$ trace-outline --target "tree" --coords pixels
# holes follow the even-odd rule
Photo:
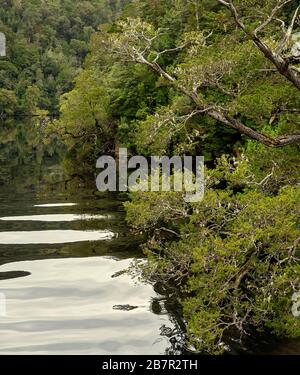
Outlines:
[[[0,89],[0,115],[10,115],[15,112],[17,102],[15,94],[13,91],[4,89]]]
[[[87,46],[90,36],[95,33],[99,25],[111,21],[120,10],[124,2],[101,0],[82,1],[76,0],[58,0],[38,2],[34,0],[8,1],[2,0],[0,4],[0,31],[5,34],[7,41],[7,58],[1,58],[0,84],[2,88],[15,91],[17,102],[16,109],[19,115],[24,110],[27,115],[29,106],[24,106],[24,94],[27,88],[37,86],[37,80],[41,98],[38,103],[39,108],[54,114],[58,112],[59,96],[71,90],[74,77],[81,66],[87,51]],[[20,87],[19,81],[26,82],[26,87]]]
[[[293,0],[278,0],[267,2],[267,5],[263,5],[263,8],[270,8],[269,13],[265,19],[259,23],[259,25],[253,29],[246,26],[242,19],[242,17],[232,1],[218,0],[219,4],[220,3],[229,9],[233,17],[236,24],[254,43],[264,55],[268,59],[269,59],[276,68],[280,74],[287,78],[299,91],[300,89],[300,79],[299,75],[300,71],[294,64],[300,63],[300,55],[295,53],[291,48],[291,39],[295,24],[300,10],[300,5],[296,8],[292,16],[291,21],[288,27],[286,27],[286,22],[282,19],[278,18],[278,13],[285,5],[296,2]],[[259,35],[272,21],[281,24],[283,35],[275,48],[270,47]],[[289,50],[289,54],[285,53]]]
[[[149,280],[170,283],[177,286],[181,292],[181,302],[187,324],[187,335],[194,348],[202,353],[217,354],[224,352],[226,343],[230,347],[232,338],[240,342],[255,329],[271,332],[284,337],[300,337],[300,321],[292,315],[292,294],[300,289],[299,244],[299,205],[300,193],[299,186],[282,188],[277,195],[269,196],[267,192],[272,173],[259,181],[253,174],[248,159],[244,156],[238,160],[223,157],[219,159],[216,168],[206,171],[206,188],[205,197],[202,202],[187,204],[180,193],[148,193],[140,192],[131,194],[131,201],[125,204],[128,220],[135,230],[148,234],[149,239],[143,248],[150,262],[142,267],[145,277]]]
[[[231,72],[237,67],[237,58],[244,63],[246,56],[250,59],[259,59],[252,47],[245,41],[241,43],[242,52],[237,55],[237,51],[232,48],[232,38],[228,43],[220,42],[214,45],[208,45],[208,39],[211,34],[205,35],[202,31],[185,35],[180,45],[162,50],[158,49],[164,30],[156,29],[150,24],[138,19],[128,19],[117,24],[121,32],[112,35],[109,48],[125,61],[130,61],[148,66],[152,70],[164,79],[177,90],[188,97],[194,105],[191,115],[202,113],[208,115],[219,123],[229,126],[243,134],[262,143],[267,146],[280,147],[300,142],[300,132],[283,134],[277,137],[273,137],[244,124],[236,115],[237,113],[241,119],[242,115],[238,113],[238,107],[236,103],[243,94],[244,89],[249,88],[249,82],[243,82],[241,75],[235,83],[230,81]],[[178,53],[189,46],[184,62],[172,70],[174,74],[169,73],[159,62],[163,56],[169,53]],[[211,99],[206,93],[208,89],[212,89],[220,93]],[[295,76],[295,83],[297,72],[289,67],[284,75]],[[211,51],[222,46],[223,56],[218,55]],[[267,62],[259,61],[260,74]],[[208,61],[209,54],[214,57]],[[269,84],[272,88],[272,78]],[[220,101],[220,94],[224,97]]]
[[[115,152],[115,140],[116,126],[110,110],[110,97],[97,70],[92,67],[83,71],[76,77],[75,88],[71,91],[61,96],[60,103],[60,116],[59,120],[48,126],[47,134],[58,133],[68,147],[68,152],[67,156],[69,169],[73,169],[75,167],[78,172],[79,165],[86,174],[92,172],[95,161],[101,153],[110,154]]]

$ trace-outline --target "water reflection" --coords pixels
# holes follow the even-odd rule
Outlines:
[[[0,272],[0,280],[5,280],[17,278],[29,276],[30,274],[30,272],[20,271],[10,271],[8,272]]]
[[[138,245],[140,240],[131,236],[124,219],[123,197],[117,194],[97,193],[93,177],[76,175],[66,176],[60,161],[64,151],[57,138],[50,143],[45,141],[37,123],[11,122],[0,126],[0,292],[5,294],[8,314],[0,319],[0,354],[163,354],[172,346],[169,336],[165,335],[163,327],[170,326],[173,331],[175,327],[166,308],[158,312],[157,301],[162,304],[165,297],[151,285],[137,283],[124,271],[135,257],[142,257]]]
[[[131,260],[117,260],[113,258],[101,257],[95,258],[43,260],[32,262],[22,262],[5,265],[0,268],[2,272],[12,272],[15,268],[22,269],[30,274],[20,282],[16,280],[1,281],[1,292],[5,294],[7,302],[7,317],[0,319],[0,330],[1,334],[0,353],[39,354],[49,353],[54,354],[152,354],[163,353],[168,344],[167,337],[158,337],[161,324],[169,324],[168,316],[155,315],[149,310],[151,298],[156,298],[156,293],[150,285],[134,283],[129,275],[123,274],[112,279],[113,274],[129,266]],[[137,308],[126,310],[114,308],[116,304],[125,306],[129,305]]]
[[[63,230],[50,230],[48,231],[30,231],[26,232],[22,231],[14,232],[2,232],[1,235],[0,244],[49,244],[70,243],[74,242],[95,241],[112,239],[114,237],[114,233],[108,230],[104,231],[85,231]]]
[[[40,208],[44,207],[46,208],[53,207],[70,207],[75,206],[78,204],[76,203],[53,203],[51,204],[37,204],[33,206],[36,207],[42,207]]]
[[[55,222],[66,222],[84,220],[108,219],[113,217],[109,215],[102,215],[74,214],[54,214],[44,215],[38,214],[40,215],[23,216],[1,217],[0,218],[1,221],[32,221]]]

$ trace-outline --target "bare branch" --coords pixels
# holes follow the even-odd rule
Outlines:
[[[288,44],[292,34],[294,26],[296,20],[300,9],[300,5],[299,5],[296,10],[293,16],[291,23],[286,32],[276,51],[277,53],[281,53],[285,48],[287,44]]]
[[[282,2],[279,0],[277,2],[277,4],[272,10],[268,18],[262,23],[254,30],[254,34],[256,34],[262,30],[264,28],[271,22],[272,22],[277,12],[283,7],[287,4],[293,0],[287,0]]]
[[[156,55],[157,53],[155,60],[154,58],[153,63],[157,62],[162,55],[168,53],[177,52],[185,48],[189,43],[190,42],[187,42],[182,45],[174,48],[168,49],[162,50],[164,51],[156,52]]]
[[[295,62],[295,56],[288,57],[284,57],[274,51],[265,43],[258,37],[257,33],[270,23],[274,19],[277,12],[285,5],[291,2],[291,0],[282,1],[278,0],[276,5],[267,19],[257,28],[252,32],[247,30],[247,29],[243,23],[239,14],[232,1],[218,0],[219,3],[227,7],[230,11],[238,27],[239,27],[244,31],[247,36],[251,38],[255,45],[257,46],[267,59],[271,61],[276,68],[278,72],[282,75],[289,81],[300,91],[300,79],[297,73],[298,73],[290,64]],[[296,19],[298,13],[298,9],[294,15],[293,20],[291,26],[293,27],[295,22],[294,18]],[[299,58],[296,58],[297,63]]]
[[[129,58],[134,62],[146,65],[171,84],[174,88],[188,97],[194,104],[197,110],[192,113],[192,116],[204,112],[209,116],[218,122],[224,124],[253,139],[269,147],[282,147],[287,145],[300,143],[300,133],[289,134],[274,138],[259,132],[247,126],[232,116],[223,108],[215,106],[209,106],[202,101],[195,87],[189,88],[186,82],[179,81],[160,66],[157,60],[162,54],[179,50],[185,47],[184,45],[158,52],[156,58],[152,61],[147,58],[145,51],[151,51],[153,46],[152,44],[159,34],[158,31],[151,30],[152,36],[147,39],[146,46],[143,44],[143,51],[133,44],[139,40],[139,34],[145,41],[145,36],[143,31],[148,26],[140,23],[141,32],[132,32],[133,40],[127,39],[123,37],[116,40],[115,48],[123,55]],[[275,65],[276,69],[300,90],[300,80],[294,67],[289,66],[288,61],[274,52],[254,33],[248,32],[243,24],[237,11],[232,2],[233,1],[217,0],[231,10],[236,22],[253,41],[256,45],[271,62]],[[211,83],[208,79],[209,85],[214,86],[221,90],[225,93],[224,89],[220,84],[218,78],[214,77]],[[276,7],[279,9],[291,0],[287,0]],[[272,14],[277,13],[273,10]],[[201,84],[204,84],[202,79]],[[227,95],[232,94],[227,92]],[[187,117],[187,120],[192,117]]]
[[[231,12],[234,17],[236,23],[240,28],[246,32],[246,28],[241,19],[239,14],[232,1],[231,0],[227,2],[228,1],[220,0],[216,0],[220,3],[228,8]]]
[[[296,72],[299,73],[300,73],[300,69],[296,67],[292,66],[291,69]]]
[[[207,112],[210,116],[218,121],[223,123],[237,130],[241,133],[246,135],[251,138],[269,147],[281,147],[293,144],[300,143],[300,133],[293,134],[289,134],[275,138],[270,137],[252,129],[246,126],[239,121],[230,116],[223,111],[219,109],[220,110],[212,110]]]
[[[155,230],[160,231],[164,231],[169,233],[172,234],[178,238],[181,238],[180,234],[176,232],[175,231],[165,227],[161,227]]]
[[[264,186],[268,180],[272,177],[273,177],[275,169],[275,166],[273,166],[272,169],[272,171],[259,182],[253,182],[253,184],[260,186]]]
[[[182,86],[177,83],[175,78],[171,76],[162,69],[160,65],[156,63],[152,63],[144,59],[144,63],[150,67],[156,72],[165,78],[174,85],[175,88],[182,92],[186,95],[195,103],[197,107],[200,111],[205,113],[216,120],[230,127],[235,129],[241,133],[246,135],[251,138],[269,147],[281,147],[293,144],[300,143],[300,134],[290,134],[278,137],[279,138],[273,138],[263,134],[246,126],[237,120],[227,114],[223,109],[219,108],[204,107],[196,93],[191,93],[186,89]]]
[[[284,21],[276,17],[274,17],[274,21],[278,21],[276,22],[280,23],[281,28],[284,33],[286,32],[286,25]]]

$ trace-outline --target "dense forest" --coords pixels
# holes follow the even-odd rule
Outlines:
[[[41,1],[29,0],[0,0],[0,32],[5,34],[7,41],[7,58],[0,61],[0,113],[8,115],[15,114],[38,114],[48,112],[53,115],[58,112],[59,96],[68,91],[72,88],[74,78],[78,73],[88,50],[89,39],[100,24],[111,22],[125,1],[119,0],[96,0],[92,1],[64,0],[45,0]]]
[[[59,106],[60,117],[47,125],[47,135],[58,134],[68,149],[66,165],[78,172],[94,171],[97,157],[103,154],[113,154],[119,146],[127,147],[133,155],[204,155],[206,165],[206,185],[204,201],[187,204],[182,192],[131,192],[125,205],[128,222],[136,233],[144,233],[148,241],[142,246],[149,262],[141,268],[145,279],[169,283],[178,289],[189,342],[193,350],[214,354],[223,353],[232,337],[240,341],[250,333],[263,331],[283,337],[300,337],[300,320],[292,316],[292,294],[300,290],[299,235],[300,199],[299,172],[300,112],[300,11],[297,0],[234,0],[186,0],[84,1],[1,1],[1,7],[10,6],[9,18],[1,16],[0,31],[5,31],[8,37],[9,52],[7,59],[1,60],[0,111],[10,114],[20,112],[35,113],[36,109],[55,112]]]

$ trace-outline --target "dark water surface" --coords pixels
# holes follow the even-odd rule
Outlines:
[[[121,196],[100,193],[96,191],[94,180],[66,176],[59,161],[62,154],[59,144],[45,145],[37,127],[31,123],[11,123],[1,124],[0,130],[0,304],[0,354],[163,354],[171,348],[170,337],[164,333],[173,331],[172,317],[165,308],[167,297],[154,290],[154,286],[136,282],[129,274],[123,272],[135,258],[142,258],[137,239],[132,236],[125,224],[122,200]],[[5,315],[2,308],[5,302],[6,306]]]
[[[185,351],[182,344],[184,340],[183,327],[173,293],[162,285],[140,283],[125,271],[134,259],[140,259],[139,240],[131,235],[125,223],[125,216],[122,202],[127,197],[116,194],[97,193],[94,179],[77,173],[66,174],[62,164],[64,149],[54,137],[51,142],[46,141],[37,123],[11,121],[0,125],[0,354],[179,354]],[[273,338],[249,338],[246,344],[232,343],[231,354],[300,354],[300,340],[281,341]]]

